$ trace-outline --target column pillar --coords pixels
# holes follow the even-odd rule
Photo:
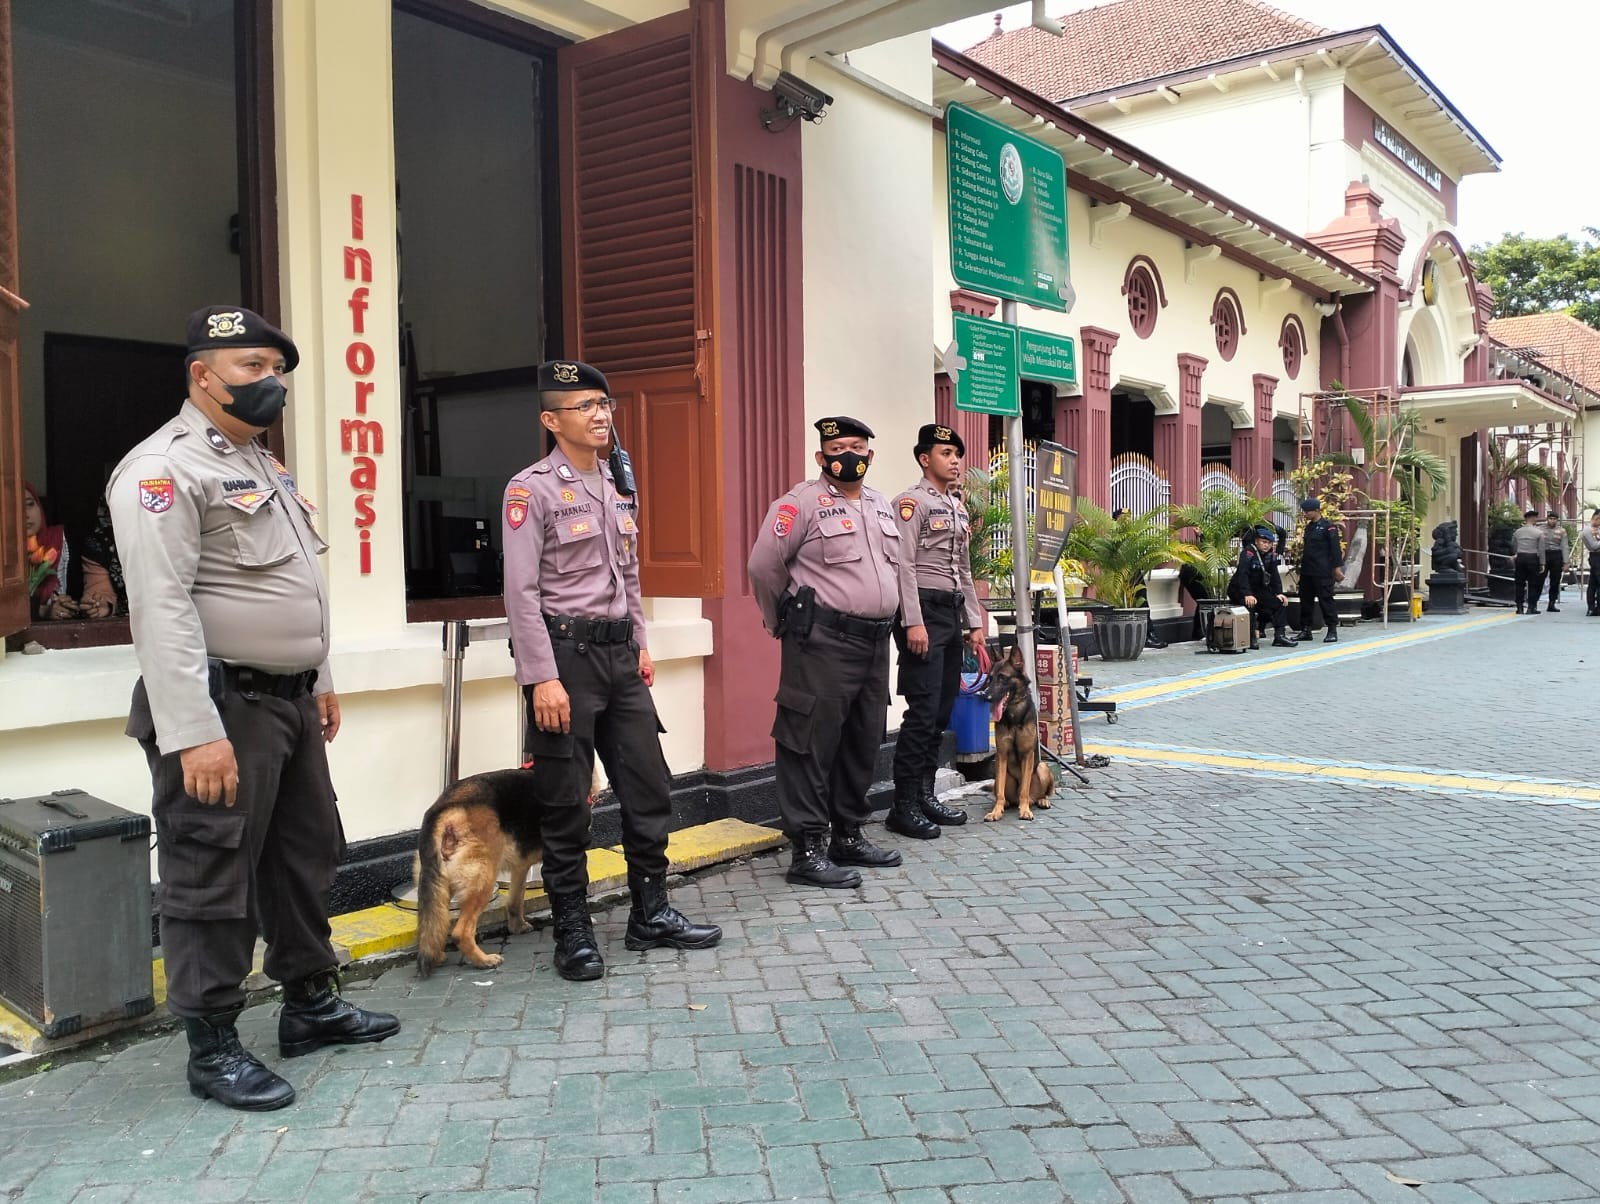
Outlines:
[[[1273,399],[1278,382],[1276,377],[1258,373],[1253,376],[1253,426],[1249,428],[1235,428],[1232,437],[1231,459],[1234,471],[1251,483],[1257,497],[1267,497],[1272,485]]]
[[[1179,380],[1177,413],[1158,416],[1155,421],[1155,460],[1168,475],[1172,504],[1193,504],[1199,501],[1201,457],[1202,378],[1208,362],[1204,357],[1185,353],[1177,356]]]
[[[1120,337],[1116,333],[1085,325],[1080,331],[1083,363],[1083,391],[1081,396],[1066,398],[1057,411],[1057,440],[1078,453],[1078,493],[1102,508],[1109,506],[1111,374],[1109,361]]]

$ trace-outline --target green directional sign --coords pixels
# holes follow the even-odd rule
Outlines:
[[[955,381],[955,406],[960,410],[1015,417],[1020,415],[1020,384],[1017,328],[957,313],[952,315],[954,332],[953,356],[946,354],[946,369]]]
[[[1067,311],[1072,302],[1068,256],[1065,164],[1055,149],[957,103],[945,107],[949,238],[952,274],[958,284],[979,292],[1053,310]]]
[[[1075,343],[1071,338],[1019,327],[1020,351],[1020,375],[1027,379],[1069,385],[1077,385]]]

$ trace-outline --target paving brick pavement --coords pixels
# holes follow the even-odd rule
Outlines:
[[[182,1038],[167,1036],[0,1086],[0,1195],[35,1201],[448,1199],[634,1202],[886,1199],[900,1204],[1087,1201],[1304,1203],[1600,1200],[1600,814],[1471,795],[1443,798],[1315,780],[1271,780],[1122,761],[1060,797],[1035,823],[972,824],[935,842],[911,844],[903,869],[872,874],[861,892],[800,891],[783,885],[781,856],[710,871],[676,888],[683,906],[725,925],[724,946],[701,954],[625,953],[620,909],[598,920],[611,969],[601,984],[567,984],[550,971],[548,931],[490,943],[508,955],[494,974],[449,965],[426,982],[399,966],[351,995],[402,1015],[405,1031],[382,1046],[326,1051],[283,1065],[302,1093],[292,1110],[248,1117],[191,1099],[182,1083]],[[1403,651],[1137,711],[1142,732],[1213,747],[1296,747],[1302,733],[1330,742],[1406,740],[1360,710],[1351,671],[1394,716],[1420,715],[1466,749],[1529,746],[1570,727],[1564,699],[1520,690],[1507,702],[1473,700],[1495,663],[1498,626],[1425,646],[1469,676],[1441,692]],[[248,1011],[241,1028],[258,1051],[273,1052],[273,1008]],[[1556,623],[1533,636],[1565,656]],[[1287,703],[1309,693],[1319,709],[1297,716]]]

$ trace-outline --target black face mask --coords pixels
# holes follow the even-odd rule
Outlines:
[[[859,483],[865,477],[870,461],[871,456],[849,451],[824,456],[824,474],[842,483],[851,484]]]
[[[286,387],[276,375],[271,375],[242,385],[234,385],[221,380],[233,403],[225,407],[231,416],[244,424],[261,428],[270,427],[286,406]]]

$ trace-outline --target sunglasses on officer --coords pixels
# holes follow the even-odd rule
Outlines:
[[[608,412],[614,412],[619,403],[617,399],[610,397],[602,397],[597,399],[593,398],[587,399],[575,405],[550,407],[552,412],[576,412],[582,416],[587,417],[595,413],[597,407],[602,407]]]

